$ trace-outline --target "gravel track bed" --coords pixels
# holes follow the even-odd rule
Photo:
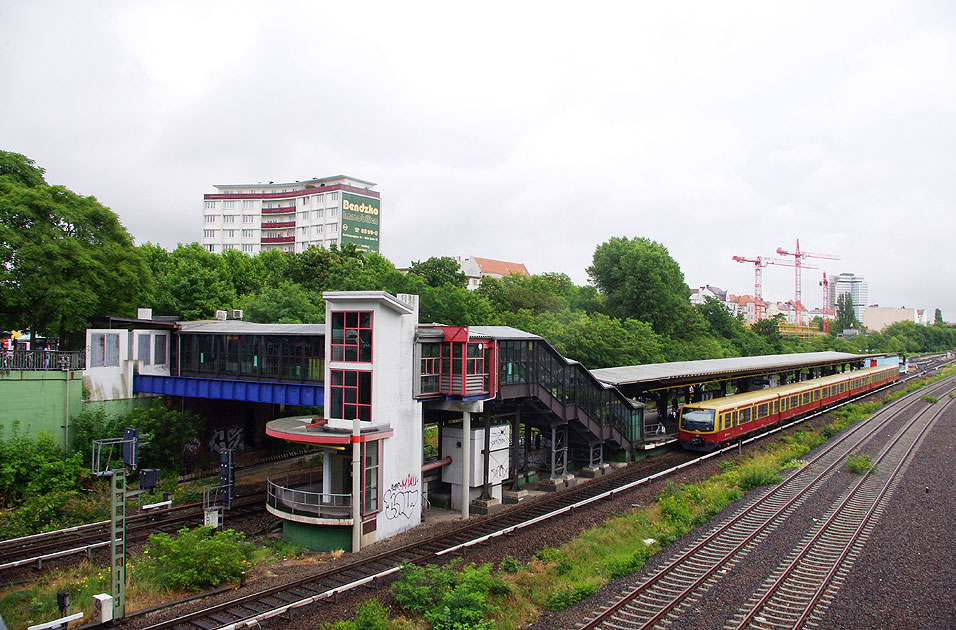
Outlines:
[[[928,433],[889,502],[873,536],[868,540],[834,603],[821,621],[819,629],[875,630],[956,629],[956,491],[956,409],[950,407]]]

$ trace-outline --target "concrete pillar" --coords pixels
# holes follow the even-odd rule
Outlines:
[[[360,419],[354,418],[353,423],[351,442],[352,442],[352,516],[353,520],[352,535],[352,552],[358,552],[361,548],[361,530],[362,526],[361,509],[361,484],[362,456],[360,438],[361,430]]]
[[[470,442],[471,420],[471,412],[464,410],[462,419],[462,494],[461,515],[462,519],[467,519],[470,515],[470,469],[471,465],[470,460]]]

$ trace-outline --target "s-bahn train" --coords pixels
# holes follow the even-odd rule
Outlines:
[[[877,366],[776,387],[738,394],[706,401],[685,404],[681,410],[679,426],[679,444],[689,450],[712,451],[773,425],[880,387],[899,378],[899,366]]]

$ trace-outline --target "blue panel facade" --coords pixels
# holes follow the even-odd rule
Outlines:
[[[186,377],[135,374],[133,384],[133,393],[143,393],[187,397],[265,403],[285,404],[322,407],[324,402],[324,386],[321,382],[311,384],[262,382]]]

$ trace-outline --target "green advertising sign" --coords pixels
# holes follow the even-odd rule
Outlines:
[[[379,223],[380,203],[379,199],[350,194],[342,192],[342,221],[341,244],[354,243],[359,250],[367,252],[379,252]]]

